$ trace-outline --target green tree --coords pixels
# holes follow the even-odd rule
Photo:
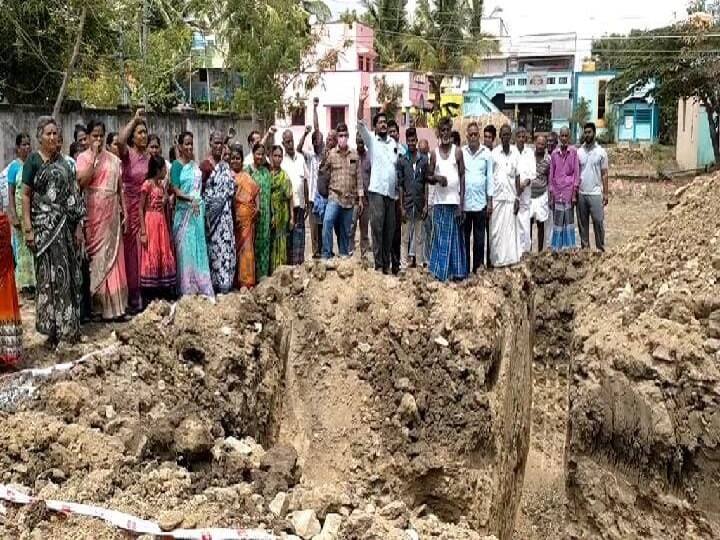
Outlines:
[[[580,97],[577,104],[574,108],[570,118],[570,123],[574,126],[572,131],[577,135],[579,129],[582,129],[582,126],[590,120],[591,115],[589,103],[584,97]]]
[[[404,48],[413,60],[414,66],[419,70],[429,72],[431,89],[435,97],[434,106],[439,110],[442,82],[447,74],[459,74],[470,75],[479,68],[485,55],[497,49],[497,42],[481,33],[478,14],[482,14],[482,2],[471,3],[469,0],[424,0],[418,0],[415,21],[412,30],[412,36],[405,38]],[[470,35],[470,25],[472,21],[474,34]]]
[[[4,29],[4,35],[0,43],[0,93],[11,103],[21,103],[47,105],[53,104],[68,85],[85,54],[102,55],[112,52],[112,37],[105,29],[110,13],[105,2],[85,3],[75,0],[68,2],[60,0],[27,0],[22,2],[5,2],[0,10],[0,24]]]
[[[720,144],[718,138],[718,115],[720,111],[720,87],[717,82],[720,75],[720,56],[716,53],[720,46],[720,22],[716,14],[693,11],[691,7],[691,15],[687,20],[676,25],[644,32],[632,31],[629,36],[597,40],[593,45],[593,53],[599,60],[601,68],[612,67],[621,71],[620,76],[613,81],[611,88],[612,95],[619,97],[636,88],[641,88],[651,81],[655,83],[652,95],[660,105],[662,125],[673,132],[676,128],[675,113],[679,99],[697,97],[706,110],[716,162],[720,162]]]
[[[283,100],[286,90],[303,82],[306,90],[317,84],[321,73],[337,64],[339,50],[326,51],[319,55],[315,49],[320,37],[310,29],[310,7],[315,15],[322,10],[319,2],[313,2],[310,6],[288,0],[265,0],[258,2],[247,0],[227,0],[221,4],[223,27],[221,34],[229,46],[228,67],[242,75],[243,85],[236,93],[234,105],[237,110],[256,114],[265,121],[271,121],[277,111],[283,111],[288,104]]]
[[[406,8],[408,0],[361,0],[362,5],[367,11],[362,15],[362,22],[372,27],[375,33],[374,42],[374,47],[377,52],[382,65],[390,68],[401,66],[411,60],[404,46],[405,35],[409,28]]]
[[[395,118],[400,109],[399,101],[402,98],[403,86],[398,84],[391,84],[387,82],[386,77],[384,75],[380,77],[376,76],[374,81],[378,103],[385,104],[384,112],[385,111],[389,118]]]

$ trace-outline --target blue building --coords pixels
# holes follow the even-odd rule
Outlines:
[[[583,98],[588,105],[590,113],[589,120],[595,123],[599,134],[605,133],[609,116],[613,115],[616,142],[656,143],[659,135],[659,108],[651,94],[655,86],[652,82],[635,90],[618,103],[613,104],[609,103],[608,94],[608,85],[618,74],[616,70],[596,71],[590,70],[576,73],[575,78],[573,98],[573,109],[575,109]],[[576,126],[579,136],[580,126]]]

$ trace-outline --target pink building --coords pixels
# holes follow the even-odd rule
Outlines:
[[[374,31],[369,27],[357,22],[351,26],[341,22],[315,26],[314,31],[319,35],[319,41],[312,57],[306,59],[303,65],[313,65],[333,51],[339,51],[334,69],[325,69],[313,89],[306,91],[305,85],[308,78],[318,74],[316,66],[300,74],[285,94],[286,101],[294,105],[286,117],[277,117],[277,128],[291,127],[297,140],[306,125],[312,125],[313,98],[319,97],[319,115],[320,129],[324,134],[342,122],[347,124],[351,134],[356,132],[357,105],[361,88],[366,85],[369,90],[369,97],[364,114],[366,121],[370,122],[372,115],[381,106],[376,96],[376,80],[384,76],[387,83],[402,86],[401,111],[396,119],[402,127],[409,123],[412,108],[424,109],[428,101],[429,85],[425,74],[409,71],[375,71],[377,54],[373,47]]]

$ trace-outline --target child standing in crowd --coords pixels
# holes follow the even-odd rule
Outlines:
[[[143,300],[146,306],[152,298],[171,298],[175,296],[176,280],[176,263],[172,248],[168,225],[166,219],[166,207],[168,200],[168,194],[166,188],[167,169],[165,160],[160,156],[152,156],[149,161],[147,177],[141,188],[141,200],[140,204],[141,220],[140,240],[142,247],[141,270],[140,280]]]
[[[293,193],[292,184],[286,173],[282,170],[281,165],[283,158],[283,150],[281,146],[277,145],[272,147],[271,154],[271,194],[272,216],[271,239],[271,272],[283,265],[287,264],[288,258],[287,241],[290,230],[294,227],[293,218]]]
[[[258,210],[260,206],[260,188],[248,173],[243,170],[243,154],[241,145],[235,145],[230,148],[229,164],[235,176],[236,189],[235,194],[235,239],[237,259],[236,287],[241,288],[253,288],[256,284],[255,251],[255,229],[259,214]]]

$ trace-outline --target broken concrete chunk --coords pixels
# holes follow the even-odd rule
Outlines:
[[[314,510],[303,510],[301,511],[297,511],[290,514],[290,521],[293,527],[294,532],[303,539],[308,540],[321,532],[321,527]]]
[[[289,504],[288,499],[287,493],[283,492],[279,492],[274,498],[269,505],[269,509],[274,516],[279,517],[284,516],[287,512]]]

